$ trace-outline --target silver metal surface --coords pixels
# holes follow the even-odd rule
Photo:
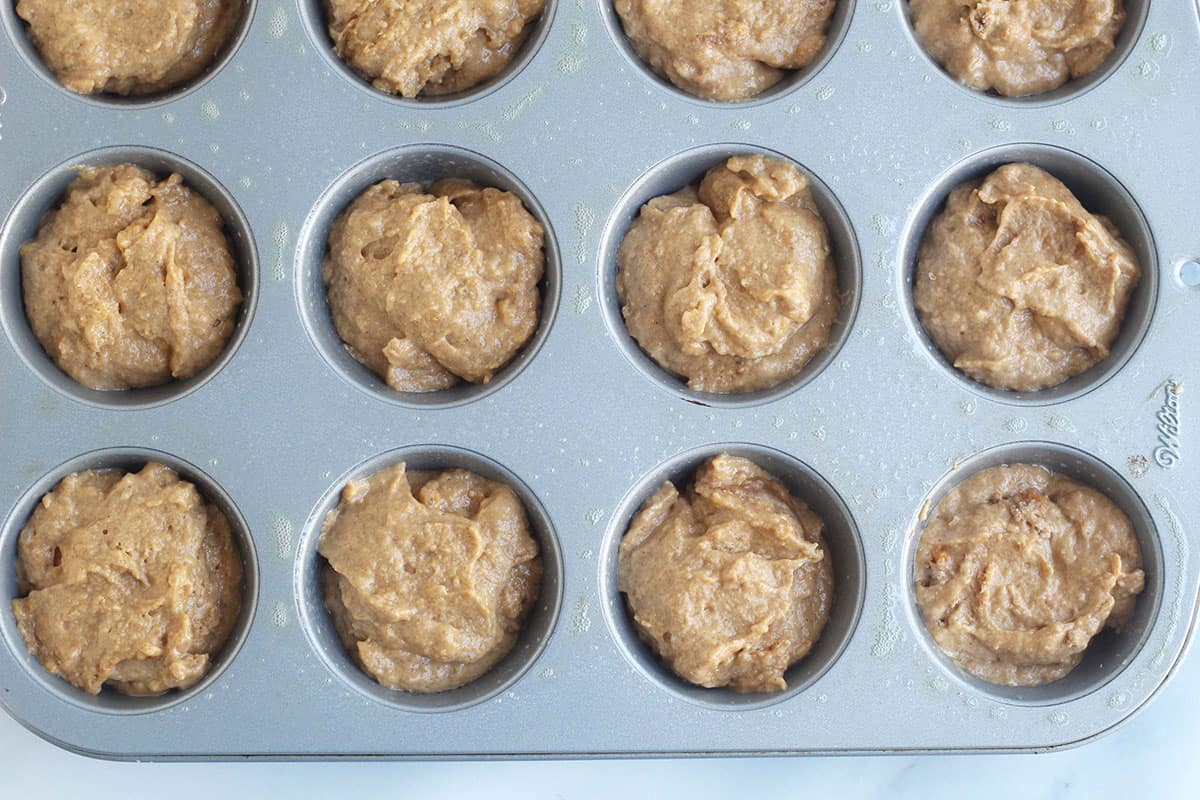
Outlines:
[[[167,461],[226,509],[242,544],[249,578],[242,625],[199,688],[158,699],[90,698],[49,675],[28,655],[7,609],[0,609],[0,703],[39,735],[77,751],[116,758],[554,756],[1050,749],[1084,741],[1118,726],[1152,698],[1187,648],[1200,584],[1197,426],[1192,418],[1200,287],[1195,131],[1200,129],[1200,28],[1192,2],[1129,0],[1130,18],[1113,58],[1093,76],[1037,101],[1009,101],[968,92],[940,72],[917,46],[900,0],[845,0],[821,61],[753,103],[725,106],[686,97],[646,71],[624,41],[606,0],[555,1],[516,65],[481,91],[430,102],[388,98],[343,68],[330,53],[316,1],[258,0],[224,62],[184,91],[137,101],[82,99],[58,88],[37,61],[8,1],[0,9],[0,307],[0,598],[16,596],[16,537],[38,498],[66,473],[87,466],[134,466],[150,458]],[[648,361],[623,330],[613,288],[615,250],[641,202],[694,180],[728,153],[764,148],[803,167],[830,228],[845,302],[831,348],[784,387],[745,398],[697,395]],[[494,673],[457,692],[423,699],[379,689],[354,668],[333,636],[316,587],[318,527],[345,480],[404,458],[426,467],[462,465],[509,481],[524,498],[547,558],[545,593],[516,650]],[[1121,634],[1103,634],[1069,678],[1038,690],[1005,690],[965,678],[928,640],[912,601],[911,562],[922,508],[976,468],[1016,460],[1035,460],[1103,488],[1133,519],[1146,555],[1147,587],[1134,620]],[[179,171],[226,215],[247,298],[235,337],[214,367],[180,385],[115,395],[82,391],[40,352],[23,316],[17,252],[81,164],[116,161]],[[838,579],[834,616],[814,653],[790,672],[791,690],[770,699],[688,687],[663,670],[634,635],[614,582],[615,547],[637,505],[666,477],[682,481],[707,453],[749,452],[822,513]],[[395,394],[345,354],[332,330],[319,278],[328,224],[359,190],[383,177],[425,181],[455,173],[516,191],[548,230],[543,322],[534,342],[490,385],[425,396]],[[930,346],[911,311],[911,271],[920,236],[952,186],[1016,157],[1046,166],[1092,209],[1112,215],[1147,271],[1110,360],[1059,388],[1034,396],[990,391],[962,378]]]

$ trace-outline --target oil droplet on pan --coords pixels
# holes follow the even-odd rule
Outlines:
[[[281,39],[286,35],[288,27],[288,17],[286,11],[282,6],[277,6],[273,12],[268,23],[268,30],[270,35],[276,39]]]
[[[590,605],[589,600],[587,596],[580,596],[576,602],[571,621],[570,631],[577,635],[581,635],[587,632],[591,628]]]

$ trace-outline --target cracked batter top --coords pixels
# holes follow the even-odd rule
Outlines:
[[[927,629],[942,650],[968,672],[991,683],[1015,686],[1041,685],[1063,677],[1079,664],[1090,641],[1106,627],[1118,630],[1129,620],[1145,583],[1140,547],[1129,519],[1110,499],[1097,490],[1035,465],[1018,464],[984,469],[958,484],[938,503],[924,529],[917,549],[914,578],[917,600]]]

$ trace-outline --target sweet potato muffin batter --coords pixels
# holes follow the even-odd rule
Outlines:
[[[1037,466],[1019,464],[982,470],[952,489],[936,507],[922,534],[915,563],[916,598],[928,630],[941,649],[969,673],[992,683],[1014,686],[1042,685],[1063,677],[1079,663],[1091,639],[1106,627],[1120,630],[1133,614],[1136,597],[1144,588],[1141,551],[1129,518],[1108,498],[1096,490]]]
[[[1056,88],[1097,68],[1114,49],[1116,38],[1125,21],[1124,0],[909,0],[914,29],[927,51],[954,78],[971,88],[1012,97],[1040,94]]]
[[[699,185],[649,200],[627,232],[619,250],[616,286],[628,332],[659,365],[686,378],[691,389],[724,393],[770,388],[797,373],[826,344],[839,307],[837,279],[826,227],[813,200],[807,178],[792,164],[760,155],[737,156],[709,170]]]
[[[1036,166],[1010,163],[981,180],[956,187],[926,233],[919,252],[913,298],[923,326],[948,360],[976,380],[1001,389],[1032,391],[1054,386],[1092,367],[1108,355],[1141,272],[1134,253],[1109,218],[1089,213],[1063,183]]]
[[[781,81],[788,70],[797,70],[810,63],[824,45],[829,20],[836,6],[836,0],[791,0],[785,3],[765,3],[760,0],[615,0],[614,5],[634,49],[655,71],[685,91],[701,97],[721,101],[740,101],[749,99]]]
[[[45,351],[63,371],[82,384],[93,389],[122,389],[153,386],[192,376],[210,364],[220,353],[234,330],[242,296],[220,213],[175,173],[163,180],[136,166],[123,164],[103,167],[81,167],[61,206],[45,215],[35,239],[21,246],[24,307],[28,322]]]
[[[425,190],[419,185],[386,180],[364,191],[332,225],[323,273],[335,328],[353,356],[385,380],[390,387],[403,391],[433,391],[447,388],[462,380],[485,384],[519,352],[538,328],[541,304],[539,285],[544,273],[543,229],[514,194],[460,180],[442,180]]]
[[[498,74],[516,55],[545,6],[545,0],[414,0],[398,3],[391,0],[326,0],[328,27],[337,55],[380,90],[406,97],[462,92]]]
[[[673,671],[686,680],[707,688],[728,686],[739,692],[772,692],[786,689],[784,672],[808,653],[826,625],[834,595],[833,566],[822,536],[823,521],[773,477],[745,458],[721,454],[705,462],[683,495],[669,481],[642,505],[620,544],[618,578],[640,635]]]
[[[211,64],[228,39],[242,13],[243,0],[17,0],[16,13],[27,22],[29,34],[44,61],[67,89],[82,94],[109,93],[121,95],[144,95],[174,88],[196,77]]]
[[[340,637],[351,655],[371,677],[388,688],[427,693],[458,688],[485,674],[513,649],[524,619],[539,596],[542,569],[538,545],[531,536],[524,507],[511,488],[459,468],[437,473],[407,473],[404,463],[347,484],[337,509],[326,519],[318,550],[327,561],[323,571],[325,599]]]
[[[84,471],[68,476],[44,497],[19,535],[17,567],[22,598],[12,600],[12,610],[28,648],[48,670],[93,695],[106,686],[129,695],[155,695],[192,686],[206,675],[230,634],[241,608],[243,570],[240,555],[224,513],[201,497],[194,486],[163,465],[151,462],[136,474],[116,470]]]

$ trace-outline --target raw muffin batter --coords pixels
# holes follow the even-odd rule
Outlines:
[[[1021,464],[983,469],[952,489],[936,507],[921,536],[915,566],[916,597],[927,628],[938,645],[966,671],[989,682],[1013,686],[1042,685],[1066,676],[1080,661],[1091,639],[1106,626],[1118,630],[1129,620],[1145,581],[1140,549],[1130,521],[1114,503],[1098,491],[1037,466]]]
[[[616,285],[628,331],[659,365],[686,378],[691,389],[709,392],[738,392],[769,388],[797,373],[826,343],[839,306],[836,274],[825,225],[812,198],[808,179],[790,163],[758,155],[737,156],[709,170],[699,185],[649,200],[629,229],[619,249]]]
[[[44,61],[66,88],[81,94],[108,93],[123,95],[142,95],[168,90],[191,80],[207,68],[228,39],[242,12],[243,0],[17,0],[16,11],[28,24],[29,34]]]
[[[543,229],[514,194],[460,180],[442,180],[425,190],[419,185],[386,180],[364,191],[332,225],[323,273],[335,328],[353,356],[385,380],[390,387],[403,391],[433,391],[450,387],[461,379],[485,384],[520,351],[538,327],[541,303],[539,284],[544,274]]]
[[[338,633],[349,652],[369,675],[388,688],[419,692],[437,692],[457,688],[480,677],[507,655],[516,642],[523,621],[539,595],[542,567],[538,546],[531,536],[524,508],[512,489],[459,468],[438,473],[407,473],[404,463],[347,484],[337,509],[326,519],[318,550],[328,562],[323,571],[324,595]]]
[[[79,176],[69,187],[65,201],[43,219],[36,238],[21,247],[24,306],[29,325],[47,353],[65,373],[92,389],[120,389],[152,386],[195,375],[218,356],[234,329],[242,296],[220,213],[175,174],[161,181],[143,168],[126,164],[79,168]]]
[[[223,647],[239,614],[242,594],[242,563],[226,517],[216,506],[205,502],[193,486],[161,464],[149,463],[138,474],[109,470],[79,472],[65,478],[42,500],[19,535],[17,568],[22,598],[12,600],[12,610],[28,648],[48,670],[93,695],[106,686],[129,695],[154,695],[191,686],[202,679]]]
[[[1028,392],[1053,386],[1088,369],[1108,355],[1141,272],[1133,252],[1110,219],[1089,213],[1059,180],[1029,163],[1004,165],[984,179],[959,186],[950,195],[944,211],[931,223],[919,251],[913,295],[923,326],[947,359],[974,379],[998,388]]]
[[[1097,68],[1110,54],[1125,19],[1124,0],[909,0],[914,29],[929,54],[961,83],[981,91],[993,90],[1004,96],[1026,96],[1050,91]]]
[[[337,55],[381,90],[406,97],[446,94],[466,90],[496,75],[513,59],[528,35],[533,23],[543,12],[546,0],[411,0],[399,3],[388,0],[326,0],[329,30]]]
[[[823,521],[773,477],[745,458],[721,454],[702,465],[684,496],[668,481],[642,505],[619,546],[619,589],[625,594],[639,633],[671,669],[687,681],[707,688],[728,686],[739,692],[771,692],[786,689],[784,672],[808,653],[827,623],[833,596],[833,567],[821,534]]]
[[[655,71],[685,91],[701,97],[721,101],[740,101],[749,99],[779,82],[789,70],[796,70],[808,64],[824,46],[828,24],[837,0],[791,0],[785,3],[765,3],[760,0],[615,0],[614,5],[634,49]]]

